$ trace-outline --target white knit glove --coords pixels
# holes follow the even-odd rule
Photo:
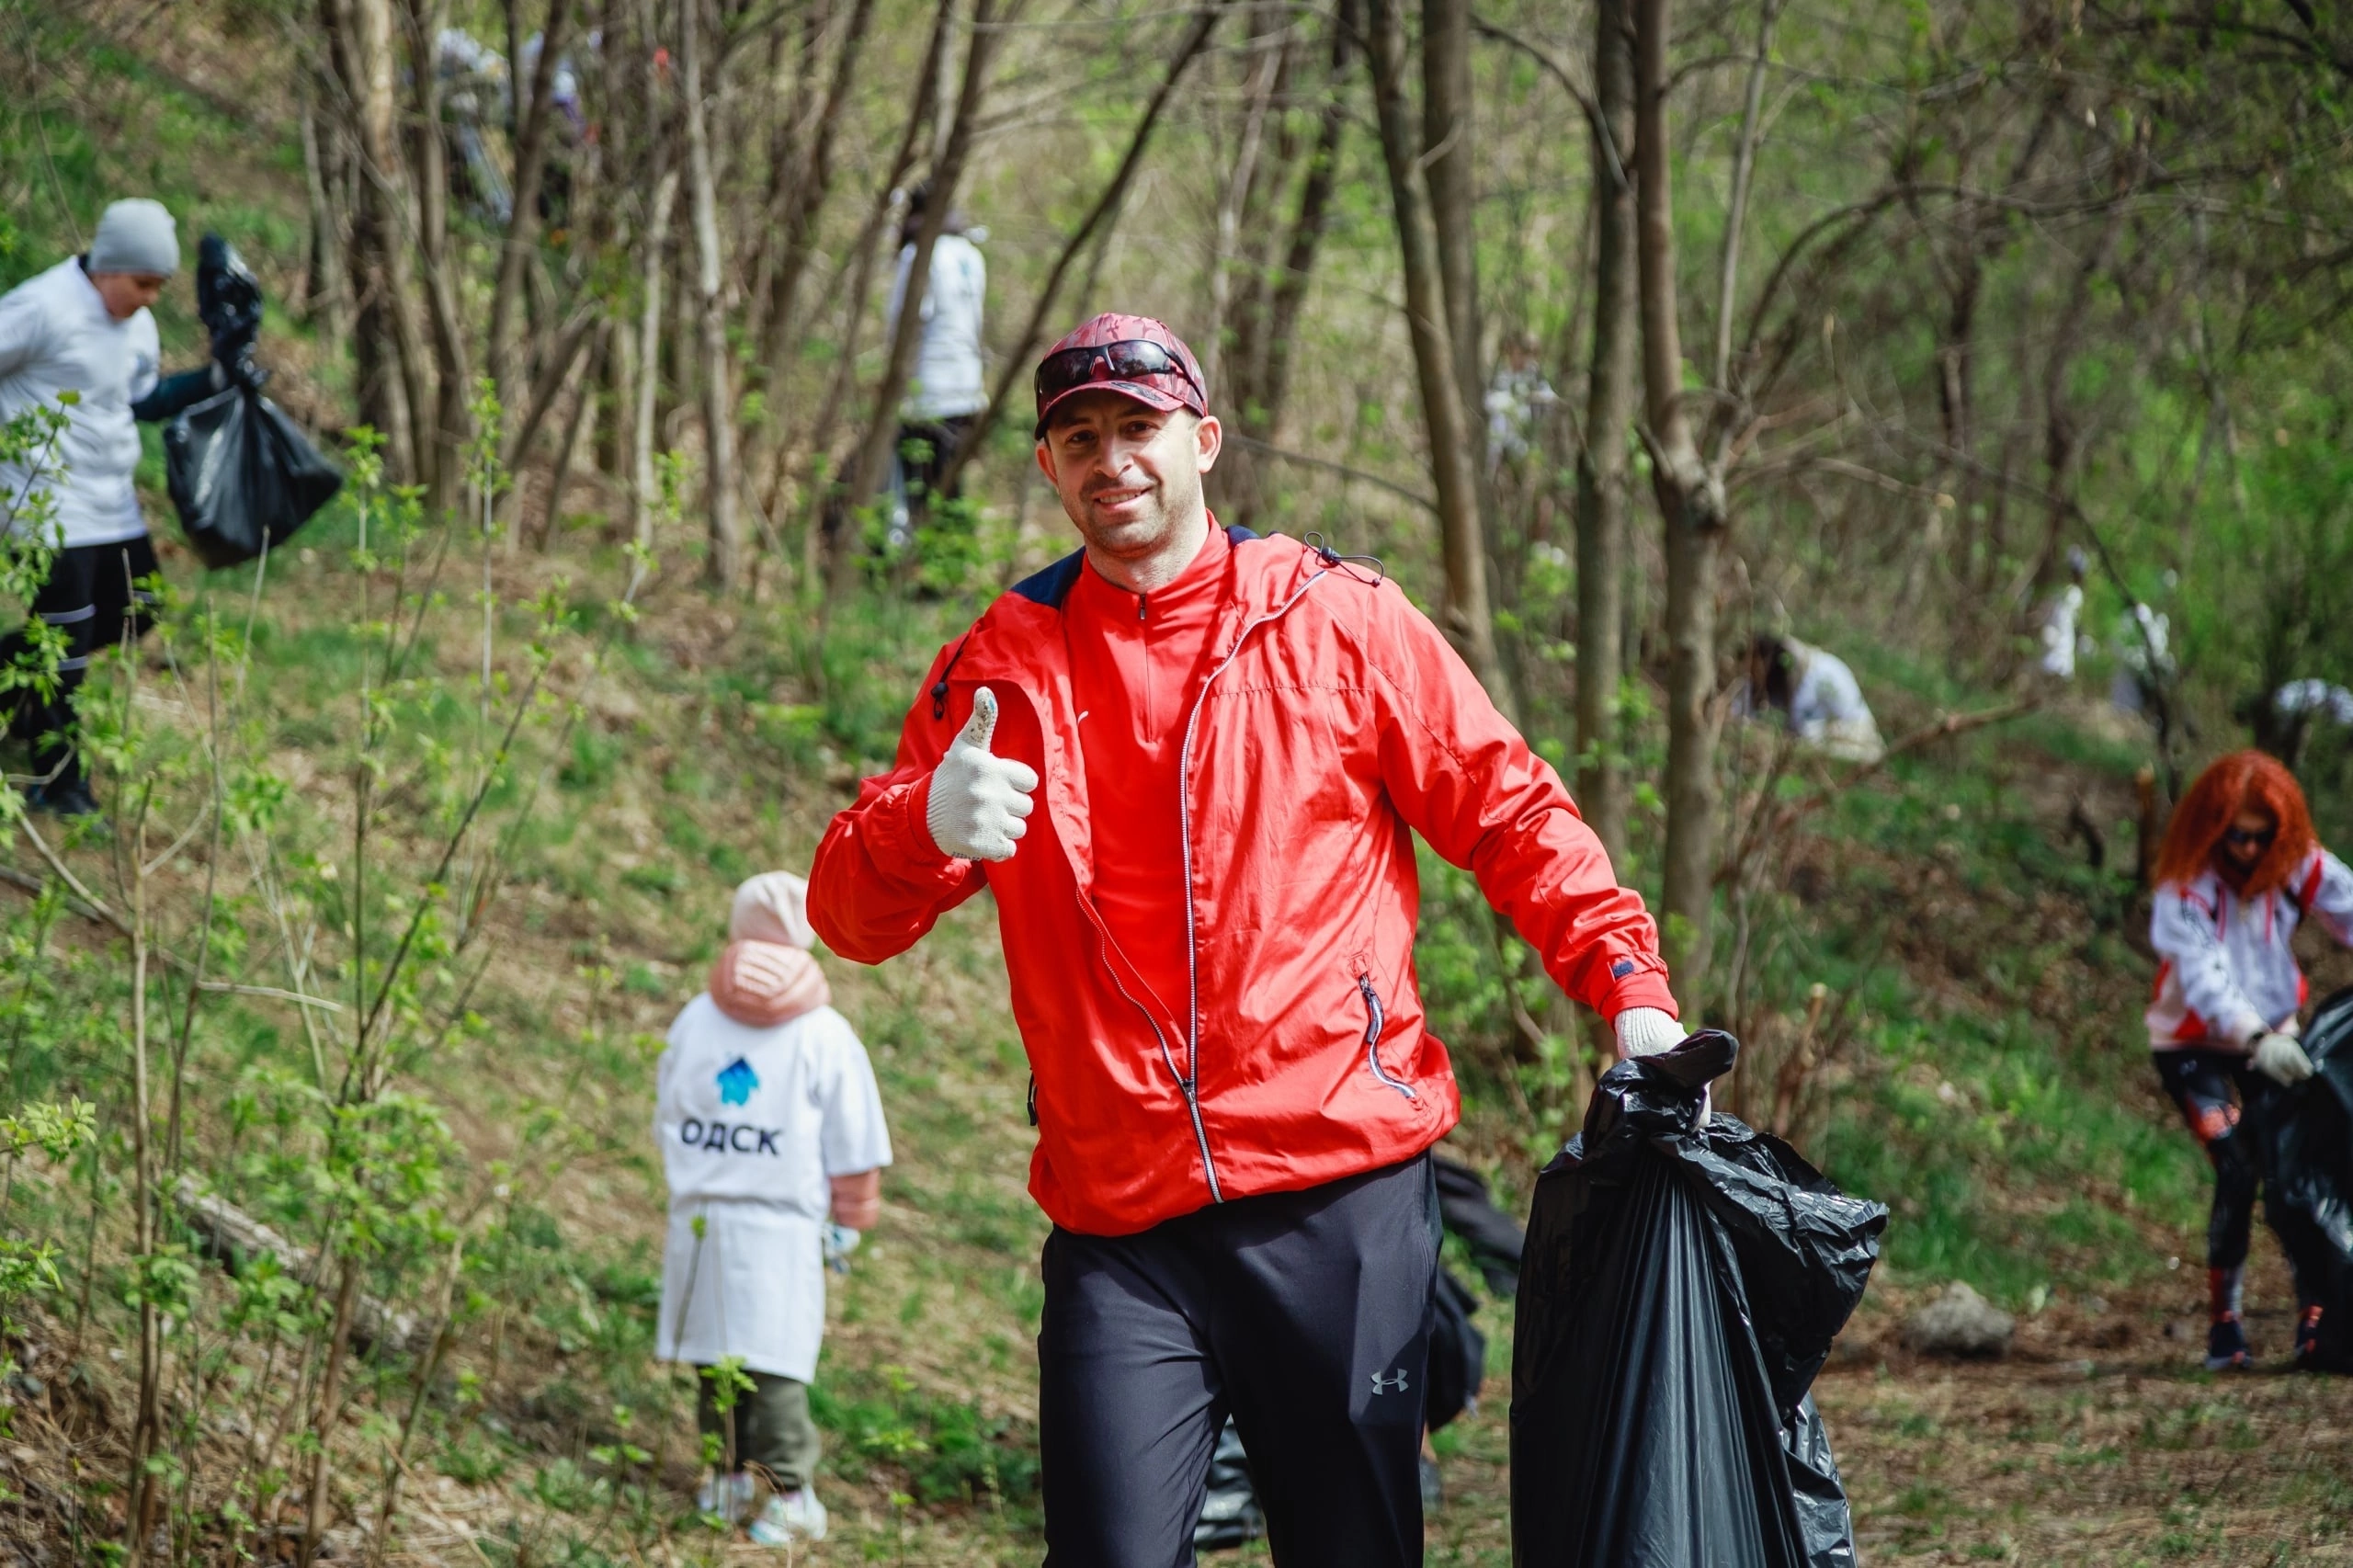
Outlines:
[[[2292,1086],[2313,1076],[2315,1069],[2307,1053],[2295,1040],[2281,1032],[2268,1032],[2256,1039],[2253,1052],[2253,1064],[2256,1069],[2284,1086]]]
[[[1016,759],[996,757],[989,750],[999,710],[994,693],[984,687],[976,689],[971,717],[931,777],[926,824],[936,846],[949,857],[1002,861],[1012,858],[1034,805],[1029,796],[1040,784],[1036,771]]]
[[[1662,1009],[1648,1007],[1629,1007],[1612,1020],[1621,1059],[1659,1054],[1674,1050],[1687,1038],[1687,1033],[1677,1021]]]

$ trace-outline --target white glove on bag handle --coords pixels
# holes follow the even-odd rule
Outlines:
[[[1036,771],[1017,759],[997,757],[989,751],[998,714],[997,700],[984,686],[975,691],[971,717],[931,777],[926,823],[936,846],[949,857],[999,861],[1010,859],[1026,830],[1026,819],[1034,808],[1030,796],[1040,783]]]
[[[1662,1009],[1648,1007],[1631,1007],[1617,1015],[1613,1022],[1620,1056],[1629,1058],[1665,1053],[1678,1046],[1688,1036],[1678,1022]]]
[[[2307,1053],[2294,1039],[2283,1032],[2267,1032],[2256,1040],[2253,1052],[2253,1066],[2281,1085],[2293,1086],[2313,1076],[2315,1069]]]
[[[1666,1053],[1679,1046],[1688,1036],[1681,1024],[1662,1009],[1648,1007],[1631,1007],[1620,1013],[1612,1020],[1621,1059]],[[1703,1092],[1701,1109],[1695,1125],[1705,1127],[1712,1117],[1712,1086]]]

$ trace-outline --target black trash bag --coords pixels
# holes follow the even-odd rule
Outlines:
[[[2318,1007],[2302,1042],[2316,1071],[2305,1083],[2286,1088],[2256,1074],[2245,1115],[2256,1136],[2256,1155],[2264,1187],[2266,1217],[2288,1256],[2301,1299],[2323,1307],[2313,1369],[2353,1373],[2353,989],[2336,993]]]
[[[1705,1085],[1730,1067],[1739,1048],[1730,1036],[1707,1030],[1669,1053],[1619,1063],[1601,1077],[1583,1129],[1539,1176],[1518,1294],[1511,1425],[1512,1514],[1516,1568],[1852,1568],[1856,1559],[1849,1512],[1824,1429],[1807,1391],[1867,1284],[1889,1210],[1842,1194],[1784,1142],[1721,1114],[1698,1128]]]
[[[1222,1430],[1211,1460],[1203,1508],[1195,1527],[1194,1544],[1197,1551],[1229,1550],[1264,1536],[1265,1525],[1249,1474],[1247,1458],[1234,1423],[1229,1418]]]
[[[212,358],[238,382],[257,388],[266,376],[253,368],[251,356],[263,318],[264,299],[257,279],[235,249],[216,233],[206,233],[200,243],[196,290],[199,314],[210,332]]]
[[[179,414],[165,430],[167,484],[190,545],[208,568],[233,566],[282,545],[339,490],[343,477],[279,407],[250,386],[233,385]]]

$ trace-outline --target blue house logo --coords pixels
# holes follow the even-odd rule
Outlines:
[[[752,1094],[759,1085],[759,1080],[745,1058],[739,1056],[717,1074],[717,1081],[723,1105],[741,1106],[747,1104]]]

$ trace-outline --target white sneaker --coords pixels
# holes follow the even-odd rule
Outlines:
[[[824,1540],[828,1519],[827,1512],[809,1487],[773,1495],[747,1528],[751,1541],[764,1546],[780,1547],[798,1542],[816,1542]]]
[[[708,1476],[699,1487],[696,1497],[698,1510],[702,1514],[718,1516],[731,1525],[741,1523],[751,1512],[756,1491],[755,1479],[748,1471],[739,1471],[728,1474]]]

